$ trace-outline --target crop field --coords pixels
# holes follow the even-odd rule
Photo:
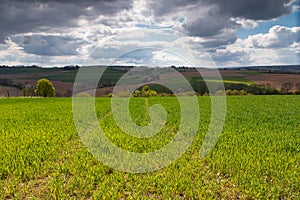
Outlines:
[[[26,67],[8,68],[1,68],[0,66],[0,72],[2,75],[5,74],[17,74],[22,75],[26,74],[43,73],[60,71],[59,69],[55,68],[38,68]]]
[[[67,72],[55,75],[48,76],[46,77],[50,80],[55,80],[65,82],[69,82],[74,83],[75,81],[76,76],[78,72],[78,70],[72,70],[69,72]],[[107,69],[103,74],[103,77],[101,78],[101,82],[117,82],[119,79],[124,73],[116,70]]]
[[[126,199],[146,198],[161,199],[300,199],[300,96],[293,95],[285,96],[227,96],[227,113],[224,128],[214,149],[205,158],[199,158],[199,151],[209,125],[211,109],[210,98],[206,96],[198,97],[200,115],[198,133],[189,149],[176,161],[167,167],[157,171],[139,174],[121,172],[106,166],[96,159],[83,144],[76,130],[73,120],[71,98],[0,98],[0,199]],[[138,153],[149,152],[163,147],[173,139],[180,123],[180,107],[178,101],[175,97],[152,97],[150,98],[132,98],[130,102],[130,112],[134,122],[139,125],[147,125],[150,119],[147,113],[152,105],[157,104],[163,105],[167,114],[166,124],[162,130],[153,137],[146,139],[140,139],[130,136],[122,131],[115,122],[111,110],[111,98],[97,98],[95,104],[97,118],[107,137],[116,145],[129,151]]]
[[[252,82],[243,77],[237,76],[227,76],[222,78],[222,82],[227,83],[243,84],[247,84],[247,85],[255,83],[253,82]],[[217,78],[219,77],[206,77],[206,81],[211,82],[219,82],[221,81]],[[203,81],[204,79],[200,77],[193,77],[188,80],[192,83],[194,83],[196,81]]]

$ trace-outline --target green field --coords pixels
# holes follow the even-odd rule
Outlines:
[[[237,76],[226,76],[222,77],[222,81],[219,77],[206,77],[205,81],[212,82],[222,82],[226,83],[239,84],[245,84],[249,85],[254,83],[253,82],[243,77]],[[193,77],[188,79],[190,83],[193,83],[197,81],[204,81],[204,79],[201,77]]]
[[[72,98],[6,98],[0,99],[0,142],[0,199],[27,199],[31,198],[46,199],[117,199],[121,198],[190,199],[298,199],[300,195],[300,96],[228,96],[227,101],[227,113],[225,126],[216,146],[208,156],[200,159],[198,154],[210,121],[210,97],[198,97],[201,114],[198,133],[192,145],[181,158],[166,168],[151,173],[135,174],[121,172],[110,168],[95,159],[83,145],[74,126],[72,115]],[[176,133],[180,120],[180,109],[176,97],[156,97],[154,98],[133,98],[130,103],[130,111],[133,119],[137,124],[146,125],[149,120],[148,114],[144,114],[152,104],[160,103],[164,106],[168,114],[166,126],[156,135],[149,139],[140,139],[134,138],[124,133],[116,126],[110,111],[110,98],[96,98],[96,115],[108,138],[115,144],[130,151],[141,153],[158,149],[170,142]]]
[[[239,73],[249,76],[253,76],[262,74],[266,74],[267,72],[262,71],[250,70],[243,70],[239,71]]]
[[[46,73],[60,71],[62,70],[58,68],[46,68],[30,67],[16,67],[8,68],[10,67],[1,68],[0,66],[0,74],[24,74],[41,73]]]
[[[75,81],[76,76],[78,72],[78,70],[70,70],[69,72],[65,72],[60,74],[48,76],[45,78],[48,78],[50,80],[55,80],[59,81],[66,82],[74,83]],[[118,71],[116,70],[106,69],[101,78],[100,82],[117,82],[124,73],[125,72]]]

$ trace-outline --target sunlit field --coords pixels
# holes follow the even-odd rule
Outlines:
[[[291,95],[287,96],[227,96],[227,114],[224,129],[214,149],[204,158],[199,158],[199,151],[210,121],[210,97],[198,97],[200,109],[200,123],[197,135],[192,145],[181,158],[169,166],[154,172],[136,174],[121,172],[104,165],[93,156],[82,143],[74,125],[72,111],[72,98],[0,98],[0,189],[0,199],[8,198],[71,199],[151,198],[160,199],[172,198],[179,199],[205,199],[214,198],[233,199],[237,198],[246,199],[299,199],[300,192],[300,96]],[[180,108],[176,97],[153,97],[151,98],[132,98],[130,105],[130,112],[134,122],[140,125],[146,125],[149,121],[148,111],[150,106],[158,103],[163,105],[168,115],[165,127],[153,137],[148,139],[140,139],[132,137],[125,133],[117,126],[111,113],[111,98],[96,98],[96,112],[100,124],[109,139],[118,146],[129,151],[141,153],[148,152],[161,148],[173,140],[180,123]]]

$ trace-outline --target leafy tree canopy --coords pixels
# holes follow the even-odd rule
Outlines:
[[[48,97],[54,97],[55,95],[55,89],[52,83],[52,82],[47,79],[43,78],[44,79],[39,79],[37,82],[36,86],[35,93],[37,96]]]

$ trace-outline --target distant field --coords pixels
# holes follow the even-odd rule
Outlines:
[[[223,81],[225,83],[243,84],[248,84],[246,85],[253,84],[255,83],[241,76],[224,76],[221,81]],[[196,81],[204,81],[204,79],[200,77],[193,77],[189,79],[190,84],[191,83],[194,83]],[[207,77],[206,80],[209,81],[220,81],[220,78],[212,77]]]
[[[74,127],[72,115],[72,103],[70,98],[6,98],[0,99],[0,139],[1,143],[0,154],[0,199],[27,199],[31,198],[46,199],[54,199],[145,198],[165,199],[169,198],[184,199],[240,199],[297,199],[300,195],[300,162],[300,111],[299,106],[300,96],[227,96],[228,109],[225,126],[216,147],[206,158],[198,159],[198,153],[210,120],[210,97],[198,97],[201,114],[199,130],[193,144],[183,156],[170,166],[156,172],[140,174],[133,174],[121,172],[111,169],[95,159],[83,145]],[[164,106],[168,114],[166,126],[155,137],[148,139],[139,139],[131,137],[120,130],[116,125],[110,112],[110,98],[96,98],[96,112],[99,122],[112,142],[125,149],[136,152],[143,152],[158,149],[167,144],[175,136],[180,120],[178,101],[173,97],[159,97],[155,98],[136,98],[131,101],[130,108],[133,119],[137,124],[146,125],[149,118],[145,113],[152,104],[159,103]]]
[[[78,70],[72,70],[72,71],[59,74],[45,77],[48,78],[50,80],[54,80],[58,81],[69,82],[74,83]],[[113,70],[107,69],[103,74],[101,79],[100,82],[117,82],[118,80],[124,73],[120,71]]]
[[[0,74],[24,74],[39,73],[44,72],[42,73],[49,72],[61,71],[61,69],[57,68],[32,68],[26,67],[10,68],[1,68],[0,66]]]
[[[257,71],[253,70],[242,70],[238,72],[241,74],[247,75],[252,76],[253,76],[261,74],[266,74],[266,72]]]
[[[53,82],[58,96],[63,96],[67,95],[70,96],[78,70],[77,68],[65,69],[67,68],[32,68],[28,67],[8,68],[0,68],[0,81],[6,79],[14,83],[9,85],[1,85],[7,88],[0,89],[0,96],[7,96],[7,89],[12,96],[22,96],[22,91],[13,85],[20,84],[24,86],[28,84],[35,86],[37,80],[41,78],[46,78]],[[231,84],[238,84],[251,85],[256,84],[263,85],[275,88],[279,91],[281,90],[283,84],[289,82],[295,85],[300,82],[300,74],[289,74],[269,73],[265,71],[249,70],[238,70],[222,69],[220,71],[223,81],[226,85],[226,87]],[[108,68],[103,74],[99,83],[100,88],[97,89],[97,94],[104,96],[113,90],[112,86],[116,84],[119,79],[129,68],[124,68],[121,67],[117,68]],[[192,84],[198,81],[203,82],[203,79],[196,69],[183,69],[185,70],[180,72],[185,76],[188,81]],[[214,73],[208,73],[206,80],[213,82],[220,80],[216,78]],[[174,73],[165,73],[158,76],[162,77],[175,78]],[[296,88],[294,87],[290,92],[295,92]]]

